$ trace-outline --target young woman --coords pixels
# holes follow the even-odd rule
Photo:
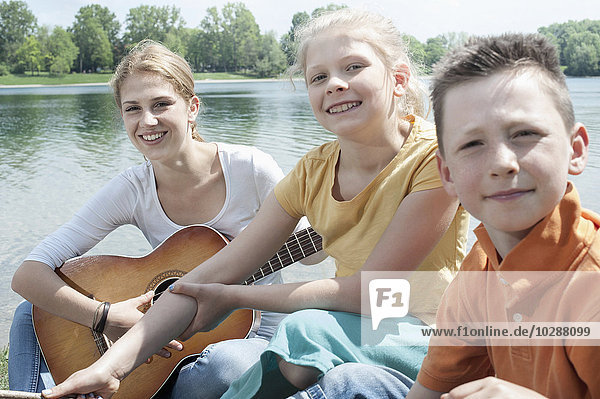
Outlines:
[[[233,309],[244,307],[286,312],[308,309],[290,315],[283,321],[261,360],[227,391],[224,397],[285,396],[314,382],[319,375],[344,362],[365,362],[390,366],[414,378],[427,349],[427,340],[420,333],[425,321],[432,320],[442,292],[464,256],[468,223],[466,213],[443,189],[437,170],[435,154],[437,147],[434,127],[422,118],[424,93],[420,91],[400,34],[390,21],[378,15],[355,10],[345,9],[315,19],[295,37],[300,41],[296,65],[304,74],[311,106],[318,121],[338,138],[307,153],[291,173],[278,184],[253,221],[231,244],[176,283],[171,294],[166,295],[119,341],[94,365],[73,375],[46,395],[52,399],[71,392],[81,393],[94,392],[106,398],[116,391],[121,380],[150,354],[179,333],[184,340],[196,331],[209,329]],[[289,234],[300,217],[305,215],[323,238],[324,250],[336,260],[337,277],[304,283],[261,286],[202,284],[206,275],[235,261],[240,268],[228,273],[223,282],[236,283],[242,280],[237,272],[244,270],[248,274],[267,259],[282,243],[281,238]],[[411,315],[401,322],[401,332],[382,337],[378,345],[360,346],[361,308],[361,271],[414,271],[437,271],[434,282],[411,287]]]
[[[254,148],[230,144],[205,142],[197,132],[196,121],[201,103],[194,93],[193,75],[186,61],[160,44],[150,41],[142,41],[119,63],[111,82],[116,103],[121,113],[129,139],[148,161],[123,171],[92,197],[74,217],[35,248],[18,269],[13,277],[12,288],[26,299],[16,310],[10,334],[9,379],[11,389],[37,392],[55,385],[40,352],[31,323],[31,304],[59,316],[90,327],[104,306],[67,286],[53,271],[65,261],[84,253],[120,225],[131,224],[139,228],[154,248],[185,225],[202,224],[210,226],[230,239],[235,237],[246,227],[275,185],[283,176],[282,171],[270,156]],[[211,384],[204,384],[200,394],[204,397],[218,397],[226,390],[230,382],[256,361],[273,333],[282,315],[268,312],[262,315],[260,328],[254,338],[221,342],[206,349],[196,362],[187,365],[174,389],[174,395],[184,397],[188,379],[197,373]],[[109,305],[104,331],[108,338],[115,341],[140,319],[139,306],[150,302],[152,294]],[[282,283],[280,275],[276,273],[264,279],[260,283]],[[222,282],[220,270],[206,277],[206,281]],[[172,340],[170,348],[181,349],[181,343]],[[235,268],[235,264],[224,265],[223,269]]]

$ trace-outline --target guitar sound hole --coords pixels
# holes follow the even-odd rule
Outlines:
[[[177,277],[172,277],[164,280],[156,286],[155,291],[151,304],[155,304],[153,303],[158,300],[164,291],[172,284],[176,282],[179,278]]]

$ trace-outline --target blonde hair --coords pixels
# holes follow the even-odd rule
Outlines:
[[[147,39],[141,41],[131,49],[118,65],[110,81],[114,97],[118,107],[121,108],[121,87],[124,81],[133,74],[143,72],[156,74],[162,77],[172,84],[176,92],[189,104],[191,100],[195,95],[193,74],[190,66],[184,58],[176,54],[160,43]],[[195,121],[191,123],[192,137],[199,141],[204,141],[197,131],[197,125]]]
[[[359,37],[361,41],[370,45],[379,56],[384,65],[391,71],[401,62],[408,66],[411,75],[406,92],[399,102],[398,106],[403,116],[410,114],[425,116],[425,100],[427,92],[418,78],[417,71],[414,63],[408,55],[408,47],[403,37],[391,20],[381,15],[360,9],[344,8],[339,10],[324,13],[300,26],[295,32],[295,38],[297,45],[295,63],[289,68],[290,76],[300,73],[304,74],[306,70],[306,59],[308,46],[319,35],[330,30],[341,29],[351,31]]]

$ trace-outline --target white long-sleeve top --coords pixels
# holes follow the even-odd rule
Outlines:
[[[28,256],[26,260],[38,261],[46,264],[53,269],[62,265],[66,260],[84,254],[115,229],[123,225],[130,224],[139,228],[150,244],[154,248],[184,226],[176,224],[166,215],[159,201],[152,164],[148,162],[129,168],[115,177],[102,188],[67,222],[43,240]],[[283,173],[271,156],[253,147],[221,143],[217,143],[219,157],[226,185],[226,195],[224,205],[218,214],[212,220],[205,223],[231,240],[235,237],[249,224],[268,195],[279,180],[283,177]],[[282,316],[263,311],[259,335],[270,337]],[[281,274],[277,272],[259,281],[259,284],[282,283]]]

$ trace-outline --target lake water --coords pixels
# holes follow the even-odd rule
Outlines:
[[[23,259],[35,245],[69,218],[99,188],[120,171],[144,160],[127,139],[107,85],[92,86],[19,88],[0,88],[0,345],[6,345],[12,313],[21,298],[10,290],[10,278]],[[200,132],[208,141],[221,141],[255,146],[272,155],[287,174],[301,156],[311,148],[335,137],[326,131],[314,119],[303,84],[299,83],[294,91],[289,82],[197,82],[196,89],[204,104],[204,113],[199,117]],[[568,81],[578,120],[586,124],[590,135],[591,149],[587,168],[583,175],[573,177],[585,206],[600,213],[600,78],[573,78]],[[125,226],[112,233],[94,249],[93,253],[133,255],[146,254],[150,248],[141,234],[132,226]],[[322,266],[299,266],[285,270],[286,280],[307,279],[332,273],[332,261],[325,261]]]

